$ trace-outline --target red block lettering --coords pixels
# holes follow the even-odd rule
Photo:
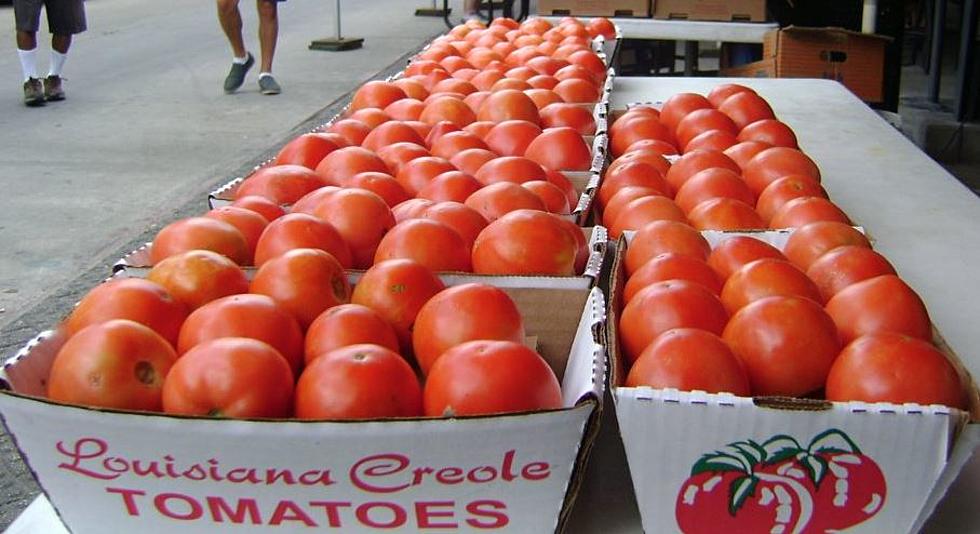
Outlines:
[[[383,502],[369,502],[361,505],[356,508],[355,513],[358,520],[365,525],[374,528],[398,528],[403,526],[407,520],[407,514],[405,510],[396,504]],[[371,518],[370,514],[372,510],[379,508],[385,508],[391,511],[393,517],[390,522],[384,523]]]
[[[327,517],[329,526],[334,527],[341,527],[342,525],[338,510],[342,507],[348,508],[351,507],[351,502],[345,502],[313,501],[308,504],[312,507],[323,507]]]
[[[285,521],[302,521],[306,526],[313,527],[318,526],[316,522],[311,519],[301,508],[291,501],[284,500],[279,502],[269,522],[269,525],[278,525]]]
[[[439,523],[433,522],[433,518],[454,518],[455,501],[434,501],[432,502],[416,502],[415,506],[418,528],[422,529],[429,528],[458,528],[458,523],[454,522],[445,522]],[[435,507],[451,508],[448,510],[431,510]]]
[[[165,516],[172,519],[183,520],[195,520],[200,518],[203,514],[202,506],[194,499],[188,496],[176,493],[161,493],[154,498],[154,504],[158,511]],[[172,510],[169,502],[178,501],[183,502],[187,509],[186,513],[179,513]]]
[[[246,514],[252,524],[262,524],[260,513],[255,499],[248,498],[238,499],[237,504],[233,511],[231,507],[222,497],[214,496],[208,496],[206,500],[211,516],[214,521],[219,523],[223,522],[226,516],[232,523],[239,524],[244,523]]]
[[[121,495],[128,514],[132,516],[140,516],[134,497],[135,496],[146,496],[144,491],[119,488],[111,488],[107,487],[105,492],[112,493],[117,493]]]
[[[509,517],[504,513],[498,510],[506,510],[506,506],[503,502],[491,500],[480,500],[471,502],[466,506],[466,510],[477,518],[470,518],[466,520],[467,524],[474,528],[487,529],[501,528],[505,526],[509,523]]]

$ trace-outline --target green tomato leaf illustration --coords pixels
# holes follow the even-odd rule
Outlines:
[[[803,450],[798,442],[793,437],[786,435],[777,435],[764,442],[762,447],[766,453],[765,458],[765,463],[770,464],[777,463],[795,456]]]
[[[715,472],[736,471],[748,474],[750,470],[746,465],[743,459],[726,453],[717,452],[715,453],[702,456],[694,465],[691,472],[691,476],[706,472]]]
[[[861,452],[857,445],[842,431],[838,429],[829,429],[814,437],[807,449],[811,454],[819,452],[832,453],[847,453],[860,454]]]
[[[733,517],[738,513],[748,498],[755,494],[755,489],[758,483],[758,479],[753,476],[744,476],[734,479],[731,483],[729,489],[729,512]]]
[[[804,466],[810,479],[818,489],[828,470],[828,465],[827,461],[820,457],[812,454],[805,454],[800,463]]]
[[[748,461],[749,465],[754,466],[762,462],[765,458],[766,454],[764,449],[758,448],[747,442],[736,442],[728,445],[728,446],[736,451],[744,458]]]

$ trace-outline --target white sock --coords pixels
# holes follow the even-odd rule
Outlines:
[[[260,72],[259,74],[259,78],[265,77],[268,76],[272,77],[272,73],[270,72]]]
[[[233,57],[233,63],[236,64],[243,65],[247,63],[248,57],[248,53],[243,57]]]
[[[37,48],[30,50],[24,50],[18,49],[18,54],[21,64],[25,82],[31,78],[38,78],[36,64],[37,66]]]
[[[63,54],[53,49],[50,51],[50,59],[49,76],[61,76],[62,71],[67,57],[67,53]]]

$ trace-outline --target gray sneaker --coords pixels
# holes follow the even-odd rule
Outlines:
[[[44,93],[41,80],[36,78],[30,78],[23,84],[24,96],[24,102],[27,107],[34,107],[42,106],[45,104]]]
[[[254,58],[251,53],[247,53],[247,58],[244,64],[233,63],[231,69],[224,82],[224,89],[225,93],[232,93],[234,92],[243,85],[247,71],[254,65]]]
[[[262,94],[267,95],[273,95],[281,93],[281,88],[272,75],[265,75],[259,77],[258,83]]]
[[[66,96],[62,86],[62,78],[57,75],[48,75],[43,81],[44,98],[48,101],[59,101],[64,100]]]

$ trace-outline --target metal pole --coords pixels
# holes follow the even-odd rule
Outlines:
[[[971,80],[973,72],[974,41],[977,30],[977,17],[976,0],[964,0],[963,7],[963,14],[958,64],[956,104],[955,113],[957,121],[964,121],[967,111],[970,107],[968,99],[978,99],[975,93],[971,98],[969,89],[972,85]]]
[[[338,41],[342,40],[341,23],[341,4],[340,0],[335,0],[335,16],[336,28],[335,37]]]
[[[947,0],[935,0],[933,14],[932,37],[929,66],[928,98],[930,102],[939,103],[940,82],[942,69],[942,57]]]

